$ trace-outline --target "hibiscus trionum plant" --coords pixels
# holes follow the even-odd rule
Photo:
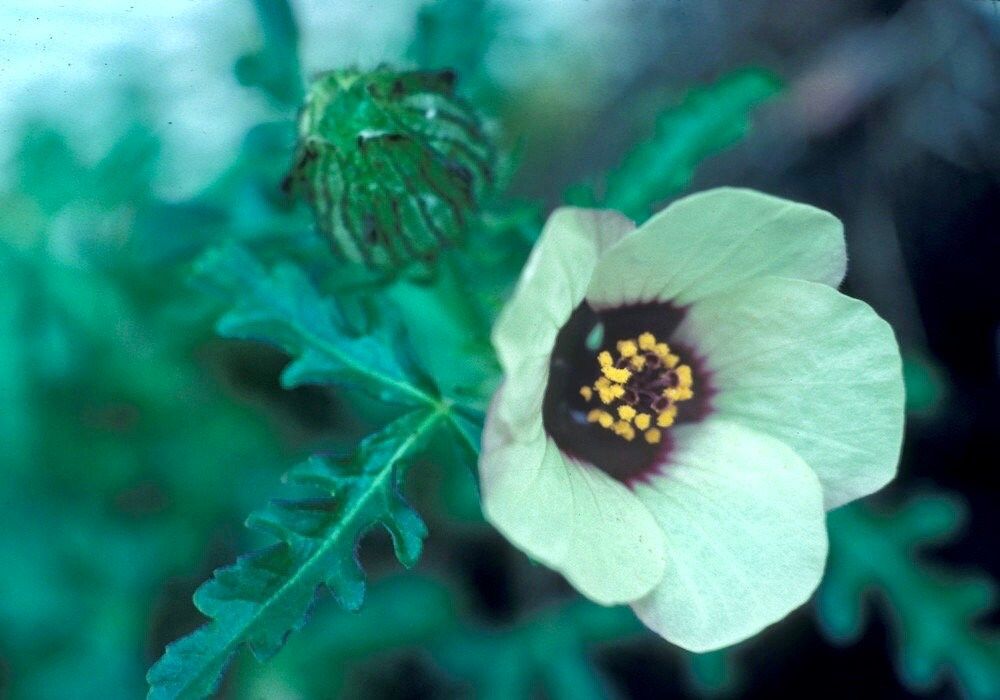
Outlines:
[[[501,532],[532,557],[559,571],[584,595],[601,604],[629,604],[644,623],[671,642],[698,652],[731,645],[784,616],[811,596],[822,576],[827,548],[824,512],[882,487],[895,473],[903,427],[903,389],[899,353],[891,328],[865,304],[838,293],[847,258],[839,220],[818,209],[747,190],[723,188],[682,198],[638,228],[617,212],[566,208],[552,214],[492,335],[505,374],[486,421],[480,465],[484,513]]]
[[[193,596],[208,624],[170,645],[148,674],[152,698],[199,697],[216,692],[227,664],[244,645],[264,661],[306,622],[320,592],[327,591],[347,610],[362,608],[367,588],[358,546],[372,528],[387,529],[398,561],[415,566],[431,529],[405,495],[404,475],[420,462],[454,462],[478,477],[477,503],[488,522],[534,562],[548,566],[598,606],[629,606],[641,622],[667,641],[694,652],[718,649],[749,637],[803,603],[821,582],[827,555],[826,511],[873,492],[892,479],[899,454],[904,420],[900,353],[891,330],[867,305],[837,292],[847,267],[843,230],[835,216],[809,206],[744,189],[715,189],[678,199],[637,227],[627,215],[608,209],[557,207],[544,224],[532,208],[503,199],[491,127],[456,94],[452,72],[379,69],[367,72],[353,68],[322,74],[307,92],[283,190],[309,208],[313,219],[290,236],[226,242],[203,254],[194,270],[199,281],[229,304],[216,329],[226,337],[270,343],[291,356],[280,382],[288,389],[309,385],[333,387],[359,415],[373,405],[386,414],[356,446],[316,453],[287,474],[294,496],[275,501],[246,521],[274,542],[216,572]],[[633,217],[676,193],[700,159],[733,141],[745,130],[749,108],[777,90],[772,77],[751,70],[725,78],[659,119],[656,135],[608,178],[607,197]],[[568,611],[570,636],[551,669],[544,648],[547,631],[510,633],[529,675],[580,667],[581,638],[616,638],[636,623],[591,606]]]

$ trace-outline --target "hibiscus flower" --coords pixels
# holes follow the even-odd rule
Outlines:
[[[484,511],[488,520],[519,549],[560,573],[587,598],[604,605],[629,604],[644,624],[669,641],[695,652],[721,648],[751,636],[805,602],[821,580],[828,547],[824,512],[877,490],[895,475],[903,428],[903,389],[899,351],[891,328],[867,304],[838,293],[847,263],[841,222],[822,210],[748,190],[721,188],[680,199],[639,227],[616,212],[562,207],[551,215],[492,336],[505,376],[488,412],[479,467]]]

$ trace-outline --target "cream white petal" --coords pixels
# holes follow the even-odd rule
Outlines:
[[[528,260],[513,294],[494,327],[492,339],[505,372],[509,373],[527,359],[549,355],[559,330],[582,300],[594,268],[600,255],[634,228],[634,224],[618,212],[565,207],[555,210],[548,220]]]
[[[539,435],[543,430],[541,417],[545,393],[549,377],[550,359],[548,355],[524,358],[518,366],[507,373],[504,383],[504,391],[496,394],[491,409],[508,428],[518,435],[518,439],[525,440]]]
[[[899,349],[891,328],[866,303],[844,296],[828,286],[805,281],[770,277],[757,280],[727,292],[693,303],[675,336],[703,353],[717,391],[712,403],[720,414],[788,443],[817,474],[823,486],[827,510],[877,490],[895,476],[902,438],[904,413],[904,396]]]
[[[575,588],[593,601],[606,605],[625,603],[645,595],[662,579],[665,564],[664,535],[649,511],[628,488],[592,466],[577,463],[564,457],[552,440],[539,431],[529,439],[503,422],[492,407],[485,426],[479,469],[484,515],[505,537],[531,557],[564,575]],[[504,387],[493,403],[503,401]]]
[[[666,536],[667,569],[663,579],[651,593],[631,605],[645,624],[672,643],[697,653],[737,643],[780,619],[807,600],[820,581],[824,567],[827,544],[821,488],[814,473],[792,449],[777,440],[724,419],[711,418],[704,422],[673,428],[674,447],[663,473],[636,487],[636,494],[657,518]]]
[[[836,287],[842,281],[847,264],[842,224],[835,216],[814,207],[745,189],[719,188],[684,197],[661,211],[608,251],[597,266],[585,296],[594,306],[611,306],[644,301],[672,301],[682,305],[732,287],[756,277],[776,275],[814,281]]]

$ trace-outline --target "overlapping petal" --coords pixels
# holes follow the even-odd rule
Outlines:
[[[502,395],[498,393],[491,407],[491,411],[509,428],[511,434],[522,440],[534,439],[543,433],[543,424],[541,419],[545,392],[549,377],[550,359],[548,355],[539,355],[524,358],[517,366],[506,373],[505,389]]]
[[[844,296],[828,286],[805,281],[772,277],[759,279],[693,304],[675,335],[704,355],[718,393],[713,402],[718,413],[788,443],[807,462],[822,482],[828,510],[876,490],[894,477],[902,440],[904,399],[900,354],[892,329],[866,303]]]
[[[556,210],[549,218],[527,262],[515,291],[494,327],[492,339],[505,372],[517,367],[526,359],[550,354],[559,329],[582,300],[592,273],[601,255],[636,226],[619,212],[565,207]]]
[[[738,642],[785,616],[809,597],[821,579],[826,557],[827,543],[821,488],[816,476],[793,450],[777,440],[723,419],[713,418],[701,424],[676,427],[673,452],[663,474],[636,488],[636,495],[650,508],[666,535],[667,572],[660,584],[648,595],[632,604],[641,621],[666,639],[693,652],[716,649]]]
[[[647,301],[672,301],[680,306],[768,274],[814,281],[836,287],[842,281],[847,264],[842,224],[836,217],[817,208],[745,189],[719,188],[681,198],[657,214],[607,252],[596,267],[587,292],[587,299],[596,306],[610,306]]]
[[[714,649],[740,641],[786,615],[809,597],[821,578],[827,547],[824,511],[874,491],[893,478],[899,454],[903,421],[903,391],[898,347],[890,327],[865,304],[837,293],[847,263],[842,228],[836,217],[812,207],[745,190],[725,188],[683,198],[633,232],[631,222],[616,213],[563,208],[552,215],[492,336],[506,376],[487,417],[480,463],[484,513],[503,535],[532,557],[558,571],[586,597],[603,604],[630,603],[650,629],[694,652]],[[711,386],[709,417],[670,428],[668,454],[659,472],[627,487],[604,471],[566,456],[546,433],[542,416],[553,346],[560,329],[584,298],[597,309],[654,301],[670,303],[681,319],[668,341],[695,354],[703,390]],[[629,313],[658,313],[655,306],[630,308]]]
[[[569,461],[543,432],[527,439],[515,433],[491,410],[485,427],[479,467],[483,509],[488,520],[514,544],[540,562],[563,574],[573,586],[593,601],[608,605],[628,602],[646,594],[663,578],[665,563],[664,534],[647,508],[623,485],[594,467]],[[505,388],[500,390],[493,404],[504,401]]]

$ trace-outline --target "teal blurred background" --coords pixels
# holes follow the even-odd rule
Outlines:
[[[166,644],[201,624],[190,595],[213,570],[265,541],[242,527],[245,516],[278,493],[281,474],[311,452],[349,446],[386,416],[382,406],[314,387],[283,391],[277,378],[288,359],[276,349],[214,336],[222,302],[189,280],[191,263],[215,244],[236,239],[269,251],[312,234],[309,213],[280,194],[280,183],[291,163],[295,119],[304,80],[322,69],[382,64],[457,69],[460,93],[484,112],[507,155],[502,171],[518,227],[566,199],[586,202],[627,153],[652,136],[657,116],[692,89],[753,65],[772,71],[787,84],[784,96],[759,108],[748,137],[666,188],[741,184],[821,205],[846,221],[851,261],[847,292],[866,300],[894,325],[904,351],[910,419],[900,479],[868,505],[831,514],[831,574],[814,605],[734,650],[703,656],[683,654],[642,631],[630,616],[581,604],[557,576],[532,566],[481,522],[472,477],[446,455],[412,474],[407,489],[431,528],[425,554],[413,571],[401,572],[383,533],[369,536],[362,557],[372,585],[364,611],[350,615],[323,600],[304,629],[268,665],[239,654],[220,693],[233,698],[310,698],[763,696],[865,690],[880,698],[912,695],[1000,697],[1000,667],[992,582],[1000,570],[995,476],[1000,322],[1000,140],[1000,11],[990,2],[822,2],[630,1],[316,2],[271,2],[14,2],[0,6],[0,468],[0,699],[137,698],[146,695],[145,673]]]

